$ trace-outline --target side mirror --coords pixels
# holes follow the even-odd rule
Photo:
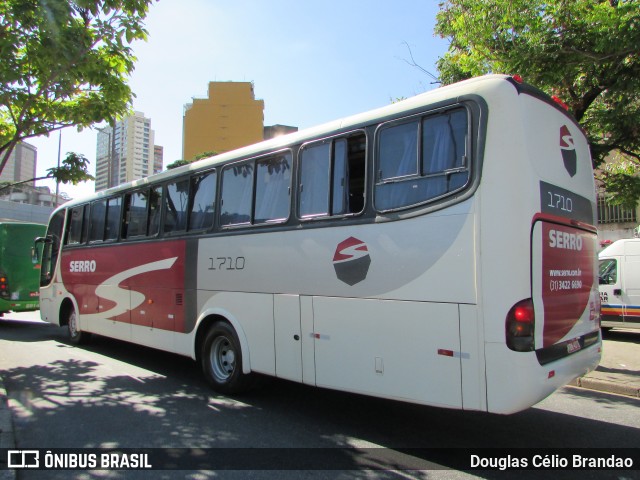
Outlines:
[[[47,244],[51,244],[53,239],[49,236],[46,237],[37,237],[34,241],[34,245],[31,250],[32,262],[34,265],[40,263],[41,259],[40,253],[38,247],[39,243]]]

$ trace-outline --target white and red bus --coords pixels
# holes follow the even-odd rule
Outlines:
[[[237,393],[249,387],[256,373],[316,386],[441,407],[507,413],[523,410],[597,365],[601,354],[597,273],[594,182],[587,140],[576,121],[547,95],[513,77],[486,76],[440,88],[376,110],[233,151],[67,203],[53,212],[46,236],[40,295],[42,319],[68,328],[72,342],[84,341],[91,332],[188,356],[199,362],[209,383],[220,393]]]

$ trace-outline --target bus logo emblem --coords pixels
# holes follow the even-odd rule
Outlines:
[[[571,177],[575,176],[577,169],[577,156],[574,143],[573,138],[567,126],[563,125],[560,129],[560,147],[563,159],[564,165]]]
[[[350,237],[337,245],[333,259],[334,268],[338,279],[347,284],[352,286],[362,281],[366,278],[371,261],[367,245],[362,241],[354,237]]]

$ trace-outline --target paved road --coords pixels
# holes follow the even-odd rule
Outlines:
[[[234,398],[215,395],[208,388],[191,360],[126,343],[99,338],[88,347],[76,348],[66,343],[64,330],[46,324],[0,321],[0,368],[8,392],[18,448],[189,447],[283,448],[282,455],[291,455],[291,448],[345,447],[398,449],[405,448],[594,448],[637,448],[640,443],[640,400],[568,386],[529,410],[508,417],[424,407],[313,388],[275,380],[247,396]],[[178,475],[182,478],[382,478],[469,478],[464,472],[444,471],[363,472],[358,470],[334,472],[316,471],[190,472]],[[624,333],[613,334],[604,347],[613,362],[605,374],[634,374],[618,356],[618,341],[626,348],[640,348],[634,337]],[[97,474],[76,471],[75,478],[177,478],[175,472],[113,472]],[[19,479],[74,478],[71,472],[19,472]],[[637,472],[588,472],[580,472],[581,478],[640,478]],[[499,472],[473,472],[481,478],[504,478]],[[541,472],[517,472],[517,478],[540,478]],[[576,472],[553,472],[555,478],[573,478]],[[395,458],[386,465],[390,470],[398,466]],[[421,460],[439,462],[424,453]]]

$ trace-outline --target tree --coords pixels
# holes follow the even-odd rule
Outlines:
[[[191,163],[191,161],[182,159],[179,159],[167,165],[167,170],[174,169]]]
[[[77,126],[79,130],[92,124],[122,116],[131,109],[132,92],[126,81],[134,68],[135,58],[129,45],[135,40],[147,38],[143,23],[151,0],[0,0],[0,174],[18,141],[48,133],[69,126]]]
[[[459,0],[448,0],[441,3],[435,30],[439,35],[450,39],[449,51],[437,62],[441,81],[446,84],[486,73],[520,74],[529,82],[562,99],[587,133],[595,166],[599,167],[610,152],[619,151],[638,170],[640,157],[640,0]],[[615,192],[620,180],[612,170],[602,177],[610,193]],[[635,206],[638,196],[631,200],[627,189],[626,203]],[[628,165],[619,171],[629,172]]]
[[[89,160],[82,155],[72,152],[68,152],[66,158],[61,162],[61,166],[47,169],[47,175],[15,183],[6,184],[0,187],[0,192],[6,189],[22,184],[45,179],[54,179],[60,183],[66,184],[70,183],[76,185],[81,182],[96,179],[88,173],[89,164]]]
[[[192,163],[201,159],[217,155],[217,152],[213,151],[207,151],[196,155],[190,160],[180,159],[173,162],[167,165],[167,170],[174,169]]]

